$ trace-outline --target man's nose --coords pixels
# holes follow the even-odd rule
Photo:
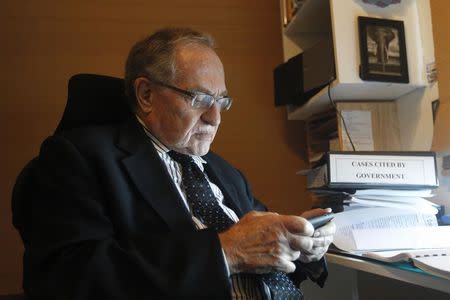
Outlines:
[[[201,118],[202,120],[210,125],[214,126],[218,126],[220,124],[221,120],[221,111],[220,106],[216,103],[214,103],[211,107],[202,114]]]

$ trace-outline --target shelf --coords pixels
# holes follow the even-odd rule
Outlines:
[[[340,83],[336,80],[331,83],[331,88],[330,92],[331,96],[334,101],[351,101],[362,100],[367,101],[394,100],[419,88],[425,87],[421,85],[406,84],[379,82],[364,82],[364,84],[358,83]],[[327,110],[331,104],[328,95],[328,85],[310,99],[303,106],[287,106],[289,120],[306,120],[315,114]]]
[[[418,14],[420,8],[416,1],[396,5],[389,9],[381,9],[371,5],[360,4],[350,0],[308,0],[301,7],[284,30],[285,37],[300,47],[300,51],[305,49],[322,38],[332,36],[334,48],[334,59],[337,79],[332,83],[331,97],[336,101],[361,100],[366,101],[375,100],[394,100],[406,95],[419,88],[424,88],[428,84],[426,80],[425,67],[423,60],[424,49]],[[407,46],[407,57],[410,82],[408,84],[370,81],[363,81],[359,76],[360,61],[357,16],[375,16],[390,19],[396,19],[404,21]],[[301,106],[288,106],[288,120],[304,120],[311,116],[328,108],[329,102],[326,87],[305,104]],[[296,48],[291,46],[290,49],[285,49],[285,54],[293,55]]]
[[[422,12],[418,3],[423,0],[405,1],[388,8],[382,9],[372,5],[359,4],[355,1],[348,0],[317,0],[327,2],[329,1],[333,17],[331,19],[333,31],[333,36],[336,70],[336,76],[341,83],[360,83],[364,85],[367,83],[360,80],[359,74],[360,62],[359,42],[358,16],[363,16],[397,20],[404,22],[409,79],[409,85],[416,86],[423,86],[427,84],[424,57],[424,52],[429,45],[424,44],[421,29],[425,24],[421,24],[419,16]]]
[[[303,49],[309,48],[311,46],[323,37],[331,33],[331,24],[330,7],[328,1],[307,0],[304,3],[292,18],[284,30],[284,34],[291,40]],[[327,12],[326,16],[323,12]]]
[[[398,117],[398,123],[400,134],[400,150],[430,150],[433,133],[433,123],[432,112],[430,103],[439,97],[437,84],[428,84],[426,65],[435,62],[431,16],[430,0],[408,0],[383,8],[353,0],[306,0],[289,22],[285,27],[281,24],[284,61],[306,50],[318,41],[324,38],[332,38],[333,44],[336,79],[331,85],[331,95],[334,101],[350,101],[395,100]],[[359,16],[364,16],[402,21],[404,23],[409,79],[409,83],[392,83],[361,80],[359,74],[361,61],[359,47],[359,30],[357,21]],[[326,87],[306,103],[300,106],[287,106],[287,116],[289,120],[306,120],[316,114],[329,109],[330,105]],[[280,0],[281,8],[284,0]]]

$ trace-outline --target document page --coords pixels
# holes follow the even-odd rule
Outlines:
[[[425,256],[427,257],[413,258],[412,260],[413,264],[417,267],[425,271],[430,273],[450,280],[450,256]]]
[[[363,253],[363,256],[373,259],[385,262],[408,262],[428,273],[445,278],[450,280],[450,248],[440,248],[436,249],[412,249],[392,251],[385,251],[369,252]]]
[[[374,144],[372,130],[372,117],[370,111],[348,110],[349,111],[343,110],[341,113],[344,119],[347,126],[348,132],[356,148],[360,151],[374,151]],[[343,149],[348,150],[353,150],[349,140],[347,135],[343,129],[342,139],[343,141]],[[341,122],[342,128],[344,128],[342,123],[342,119]]]
[[[378,206],[397,208],[407,210],[416,211],[420,213],[425,213],[434,215],[438,213],[438,209],[429,201],[419,197],[381,197],[371,196],[366,198],[352,197],[351,202],[374,207],[380,207]]]
[[[386,196],[407,197],[419,197],[426,198],[434,196],[433,192],[434,191],[430,189],[408,190],[402,190],[382,189],[365,189],[361,190],[356,190],[352,195],[357,197],[361,197],[363,198],[366,196]]]
[[[406,211],[402,209],[379,207],[361,207],[356,206],[340,213],[335,214],[334,221],[336,225],[336,232],[333,244],[342,250],[350,252],[357,251],[354,238],[352,231],[366,229],[378,229],[401,228],[437,226],[437,221],[435,216],[431,214],[425,214],[412,211]]]
[[[356,229],[352,232],[355,244],[355,248],[351,250],[362,251],[360,250],[369,251],[403,249],[419,249],[442,248],[450,248],[450,226],[437,226],[432,228],[428,227],[393,228],[387,228],[382,230],[370,228],[371,229]]]

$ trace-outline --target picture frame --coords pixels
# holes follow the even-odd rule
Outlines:
[[[440,100],[438,99],[434,100],[433,100],[431,104],[432,104],[432,113],[433,123],[435,123],[437,116],[438,111],[440,104]]]
[[[360,66],[360,76],[361,80],[402,83],[409,83],[408,67],[406,46],[404,25],[403,21],[359,16],[358,21],[360,52],[361,63]]]
[[[283,0],[282,4],[283,6],[283,26],[285,27],[289,24],[293,17],[295,13],[294,10],[294,5],[293,0]]]

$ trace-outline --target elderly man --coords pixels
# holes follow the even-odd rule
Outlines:
[[[239,171],[209,150],[221,121],[221,113],[229,109],[232,103],[226,89],[222,63],[215,52],[212,37],[195,31],[181,28],[162,30],[139,42],[131,50],[126,64],[125,85],[135,117],[123,123],[79,128],[49,137],[42,145],[37,168],[38,187],[33,203],[31,223],[33,229],[24,263],[25,291],[33,299],[187,299],[302,299],[298,283],[308,277],[323,285],[327,270],[322,258],[332,240],[334,225],[330,223],[315,231],[305,217],[327,213],[328,209],[318,209],[305,213],[303,217],[282,215],[268,212],[262,204],[254,198],[245,179]]]

